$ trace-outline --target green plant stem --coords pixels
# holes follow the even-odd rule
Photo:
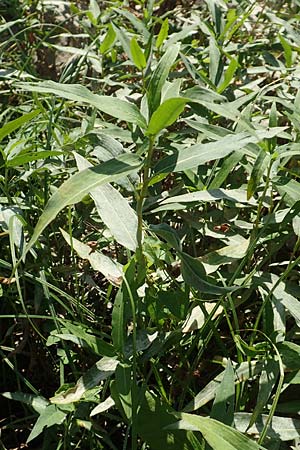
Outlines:
[[[136,392],[137,384],[137,346],[136,325],[137,321],[135,303],[131,288],[124,274],[124,282],[126,286],[128,293],[130,301],[132,312],[132,320],[133,324],[132,331],[132,346],[133,352],[132,375],[131,393],[132,399],[132,412],[131,417],[132,439],[132,450],[137,450],[137,423],[136,418],[138,405]]]
[[[154,138],[152,135],[149,139],[149,144],[147,154],[143,168],[142,173],[142,178],[141,182],[142,186],[140,190],[137,195],[137,203],[136,210],[138,219],[137,232],[137,252],[136,250],[137,261],[142,264],[143,268],[145,265],[145,261],[143,253],[143,243],[142,245],[143,237],[143,205],[148,193],[148,187],[150,179],[150,175],[152,158],[154,149]]]

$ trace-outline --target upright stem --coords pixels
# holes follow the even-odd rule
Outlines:
[[[144,267],[145,263],[143,252],[143,247],[142,243],[143,237],[143,206],[145,198],[147,197],[150,178],[151,165],[154,147],[154,136],[150,136],[149,141],[149,145],[147,154],[143,168],[142,173],[141,188],[137,196],[137,205],[136,210],[138,219],[137,234],[137,251],[136,253],[138,262],[140,262]]]

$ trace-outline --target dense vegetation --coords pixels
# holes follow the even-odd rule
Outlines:
[[[85,1],[3,0],[0,6],[1,89],[0,178],[1,415],[0,448],[62,449],[249,450],[264,448],[275,450],[297,449],[300,443],[299,397],[300,369],[300,289],[299,285],[300,237],[300,88],[300,1],[186,0]]]

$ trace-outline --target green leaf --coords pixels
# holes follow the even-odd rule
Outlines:
[[[114,347],[117,352],[123,353],[126,334],[125,308],[125,298],[122,287],[118,291],[115,297],[114,304],[112,312],[112,327],[111,334]]]
[[[209,77],[211,82],[216,86],[217,86],[220,80],[220,78],[222,74],[223,65],[221,57],[221,53],[216,43],[216,42],[215,38],[211,36],[209,40]]]
[[[205,294],[218,295],[222,295],[235,290],[239,287],[223,287],[212,284],[206,274],[203,265],[198,258],[194,258],[181,251],[180,256],[182,264],[182,275],[186,283],[190,286],[196,289],[201,293]]]
[[[90,414],[90,417],[92,417],[96,415],[106,411],[115,405],[115,403],[111,396],[110,395],[107,399],[100,403],[94,408],[93,409]]]
[[[200,408],[205,405],[210,401],[214,399],[219,386],[222,380],[224,375],[224,371],[218,375],[203,388],[184,409],[185,412],[189,412],[194,411]],[[256,376],[261,373],[262,367],[262,362],[258,361],[252,360],[250,364],[247,362],[241,363],[238,368],[235,369],[235,385],[246,381]]]
[[[92,251],[90,246],[81,242],[73,237],[71,241],[70,235],[66,232],[60,228],[61,233],[68,244],[71,245],[72,241],[72,246],[80,258],[84,260],[88,260],[95,271],[99,271],[109,281],[114,285],[119,286],[122,280],[123,276],[122,265],[114,261],[109,257],[96,250]]]
[[[101,356],[105,356],[110,357],[115,356],[115,350],[111,344],[96,336],[87,332],[82,325],[77,325],[73,324],[69,321],[65,320],[61,320],[61,322],[66,329],[74,336],[80,340],[83,340],[86,344],[96,355]],[[60,333],[55,333],[56,336],[60,337]]]
[[[173,414],[173,410],[159,399],[148,392],[146,392],[144,397],[141,401],[137,416],[137,431],[143,440],[150,446],[151,450],[200,450],[202,449],[195,435],[195,438],[192,432],[188,432],[175,430],[167,430],[166,428],[173,424],[177,420]]]
[[[11,400],[19,401],[20,402],[26,404],[30,406],[37,412],[41,414],[50,403],[44,397],[31,394],[29,394],[21,392],[4,392],[0,394],[2,395],[2,396]]]
[[[239,65],[237,60],[233,58],[232,58],[226,71],[225,70],[224,78],[223,82],[219,86],[217,90],[218,93],[222,93],[228,86],[232,80],[234,76],[235,72]]]
[[[286,67],[289,68],[292,66],[292,57],[293,55],[292,48],[288,41],[284,38],[282,34],[279,33],[279,39],[284,51],[284,55],[286,64]]]
[[[247,199],[249,200],[253,195],[256,191],[257,188],[263,180],[263,175],[270,163],[270,155],[263,149],[261,149],[255,162],[253,168],[251,172],[250,178],[248,182],[247,193]]]
[[[180,418],[180,421],[169,426],[168,429],[175,430],[173,429],[184,430],[200,431],[204,438],[214,450],[254,450],[263,449],[263,447],[236,430],[213,419],[205,417],[184,413],[176,413],[176,417]]]
[[[249,203],[245,190],[239,189],[211,189],[207,190],[203,190],[180,195],[168,198],[161,202],[161,204],[178,203],[183,203],[213,202],[221,200],[226,200],[230,201],[234,203]]]
[[[113,23],[112,24],[113,28],[116,34],[117,39],[118,39],[122,46],[124,51],[128,57],[129,58],[132,60],[132,58],[130,48],[130,40],[128,35],[127,32],[124,31],[124,29],[120,28]]]
[[[219,266],[225,264],[229,264],[233,262],[238,259],[241,259],[245,257],[249,248],[250,240],[237,235],[227,246],[222,247],[219,249],[208,253],[199,258],[208,274],[213,272],[217,270]]]
[[[136,213],[131,207],[128,202],[119,191],[109,184],[105,184],[105,185],[97,187],[90,191],[90,194],[94,201],[98,213],[100,217],[118,243],[135,252],[137,245],[137,232],[138,222]],[[88,161],[79,154],[75,154],[77,165],[80,171],[93,166]]]
[[[277,442],[284,441],[290,441],[294,439],[298,439],[300,434],[300,421],[296,419],[288,417],[283,417],[273,416],[268,428],[267,432],[267,436],[271,439],[273,439]],[[261,433],[267,420],[268,420],[268,415],[263,415],[259,417],[255,424],[248,429],[251,416],[251,413],[244,413],[240,412],[235,414],[235,425],[238,430],[254,436],[255,437]]]
[[[46,81],[38,83],[18,83],[16,86],[24,90],[39,93],[44,93],[53,94],[66,99],[82,103],[86,103],[111,116],[137,125],[143,128],[146,128],[146,124],[145,119],[134,104],[111,96],[101,96],[93,93],[84,86],[76,84],[65,84],[52,81]]]
[[[274,182],[274,186],[282,198],[282,201],[286,204],[291,207],[294,206],[295,203],[299,201],[300,197],[300,183],[292,179],[291,179],[284,177],[280,177],[279,179]]]
[[[158,134],[161,130],[171,125],[176,121],[179,116],[183,111],[188,100],[181,98],[171,98],[164,101],[157,109],[152,115],[146,132],[147,135],[154,135]]]
[[[101,381],[106,379],[113,375],[119,362],[116,358],[111,358],[103,357],[90,369],[81,377],[78,380],[74,388],[69,388],[66,392],[61,392],[54,397],[50,399],[51,403],[58,404],[67,404],[79,401],[85,393],[87,391],[93,388],[98,385]]]
[[[131,391],[132,387],[134,387],[131,379],[132,373],[132,366],[124,363],[120,363],[116,369],[115,378],[115,391],[118,398],[116,404],[120,402],[122,410],[121,411],[129,422],[132,415],[132,395]]]
[[[225,157],[234,151],[239,150],[247,145],[256,141],[256,138],[245,133],[240,133],[227,136],[215,142],[204,144],[197,144],[185,149],[181,149],[169,156],[159,161],[154,170],[158,173],[166,173],[183,171],[197,167],[211,161]]]
[[[45,159],[50,157],[53,158],[53,157],[63,155],[64,153],[60,151],[48,150],[50,151],[35,151],[29,152],[27,153],[25,148],[25,151],[10,159],[9,156],[6,163],[6,167],[14,167],[26,164],[27,163],[32,161],[36,161],[41,159]]]
[[[223,378],[218,389],[217,388],[216,394],[212,408],[210,416],[213,419],[215,419],[227,425],[232,426],[234,418],[235,400],[235,376],[232,365],[229,359],[228,359],[226,368],[224,372]]]
[[[250,421],[249,426],[250,427],[255,424],[259,416],[264,409],[270,397],[278,377],[279,371],[279,362],[272,360],[274,359],[264,360],[263,368],[259,380],[259,391],[257,397],[256,404]]]
[[[165,223],[160,223],[162,224],[152,225],[151,224],[150,229],[156,233],[159,236],[166,240],[171,247],[178,251],[181,251],[181,246],[180,239],[178,235],[175,230]]]
[[[144,69],[146,66],[146,61],[145,56],[142,50],[137,42],[135,37],[134,36],[131,40],[130,46],[131,54],[132,59],[137,68],[140,70]]]
[[[40,113],[40,109],[37,109],[18,118],[7,123],[2,127],[0,129],[0,142],[7,136],[17,129],[21,127],[24,124],[30,121]]]
[[[140,19],[134,14],[125,9],[113,8],[113,10],[117,12],[120,15],[124,17],[131,22],[137,32],[143,37],[145,43],[146,42],[147,42],[150,37],[150,33],[147,26],[145,25],[144,21]]]
[[[299,370],[300,368],[300,346],[292,342],[286,341],[277,344],[277,348],[279,352],[282,359],[283,364],[287,370]]]
[[[107,183],[111,181],[115,181],[139,169],[141,164],[136,156],[129,154],[124,154],[118,158],[110,160],[99,165],[88,168],[76,174],[66,181],[52,196],[48,202],[43,213],[40,217],[35,229],[32,237],[25,250],[25,254],[29,251],[43,231],[47,226],[65,206],[74,204],[78,202],[93,189],[99,185]]]
[[[162,45],[166,38],[167,38],[168,34],[169,27],[168,18],[166,18],[163,22],[156,40],[156,47],[159,49]]]
[[[59,409],[56,405],[48,405],[41,414],[37,420],[27,440],[27,444],[28,443],[38,436],[43,432],[44,428],[48,428],[56,424],[62,424],[65,419],[67,414]]]
[[[298,215],[296,215],[293,219],[292,224],[294,232],[299,239],[300,237],[300,216]]]
[[[149,112],[150,117],[160,104],[161,96],[161,91],[170,71],[170,70],[176,59],[179,51],[179,45],[175,45],[168,48],[166,52],[162,57],[152,75],[150,79],[149,83],[147,87],[147,93]]]
[[[104,39],[100,46],[100,51],[103,55],[104,54],[111,48],[114,43],[116,38],[116,34],[111,24],[109,24],[108,27],[108,29]]]
[[[101,11],[98,4],[96,0],[90,0],[89,7],[89,11],[87,11],[91,14],[89,14],[91,21],[94,24],[92,25],[97,25],[97,20],[99,17],[101,13]]]

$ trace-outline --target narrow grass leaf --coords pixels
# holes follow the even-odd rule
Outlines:
[[[89,89],[84,86],[76,84],[65,84],[52,81],[46,81],[38,83],[18,83],[16,86],[24,90],[39,93],[45,93],[52,94],[73,101],[81,103],[86,103],[111,116],[137,125],[143,128],[147,127],[146,126],[145,120],[136,105],[116,97],[108,96],[103,96],[92,93]]]
[[[161,96],[161,91],[170,71],[170,70],[176,59],[179,51],[179,46],[178,44],[168,48],[166,52],[162,57],[159,62],[150,79],[149,83],[147,87],[147,94],[150,117],[160,104]]]
[[[22,116],[7,123],[2,127],[0,129],[0,142],[7,136],[19,128],[24,124],[31,121],[33,118],[39,115],[40,111],[39,109],[38,109],[26,114]]]
[[[252,416],[250,420],[249,427],[255,424],[259,416],[265,407],[270,397],[274,387],[279,374],[279,366],[278,362],[277,362],[272,359],[264,361],[263,368],[259,380],[259,389],[256,404]]]
[[[52,196],[48,202],[43,213],[40,218],[36,226],[32,237],[25,250],[25,254],[29,251],[43,231],[47,226],[65,206],[79,202],[83,197],[96,187],[102,184],[117,180],[139,169],[141,164],[136,156],[129,154],[125,154],[116,159],[112,159],[99,165],[88,168],[76,174],[66,181]]]
[[[25,152],[25,151],[18,155],[12,158],[8,158],[6,162],[6,167],[14,167],[26,164],[26,163],[39,160],[44,159],[51,157],[52,158],[56,156],[60,156],[64,154],[63,152],[59,151],[52,151],[54,150],[49,151],[45,151],[29,152]]]
[[[159,161],[154,170],[158,173],[166,173],[183,171],[197,167],[211,161],[222,158],[237,150],[241,149],[247,145],[256,141],[256,138],[245,133],[237,133],[239,134],[227,136],[215,142],[204,144],[196,144],[182,150],[181,149],[169,156]]]
[[[226,70],[224,74],[224,79],[222,83],[219,86],[217,90],[218,93],[222,93],[228,86],[232,80],[234,76],[235,72],[239,65],[237,59],[233,58],[232,58],[227,69]]]

